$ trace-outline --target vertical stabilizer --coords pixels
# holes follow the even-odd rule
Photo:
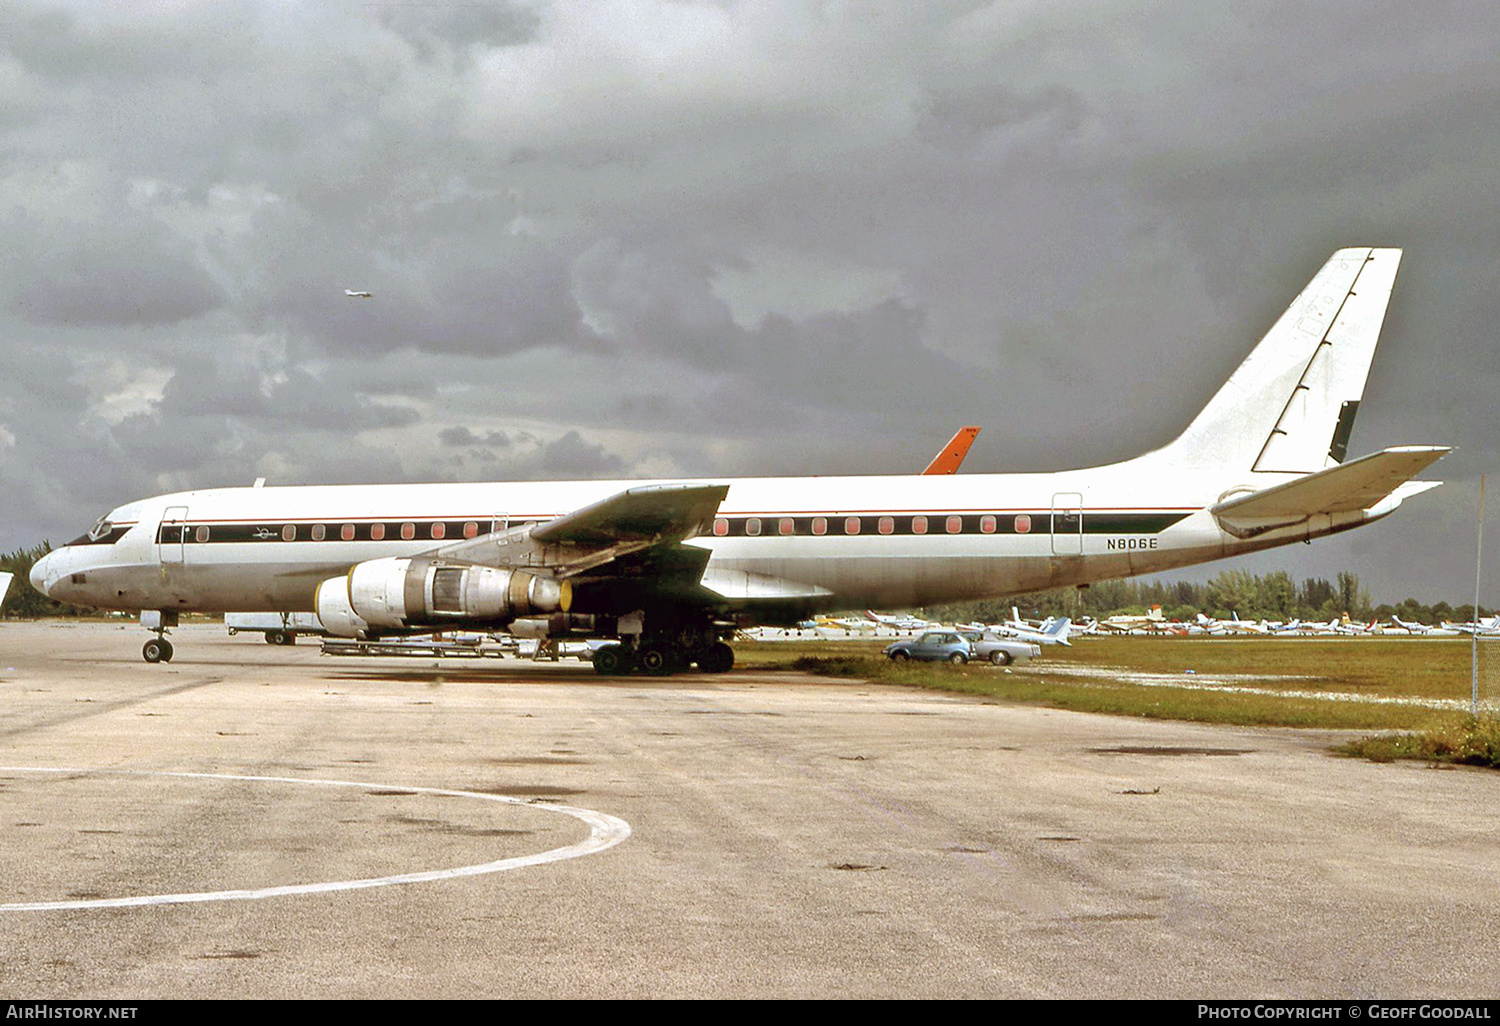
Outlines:
[[[1335,253],[1178,440],[1153,455],[1185,469],[1227,469],[1306,474],[1342,463],[1401,257],[1400,249],[1350,248]]]

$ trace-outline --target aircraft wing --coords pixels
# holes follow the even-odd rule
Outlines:
[[[531,537],[544,544],[608,545],[624,542],[648,541],[654,544],[674,543],[708,531],[720,504],[727,495],[728,485],[671,485],[638,486],[561,516],[534,529]]]
[[[1231,498],[1210,508],[1224,529],[1243,539],[1273,529],[1305,522],[1315,516],[1369,510],[1393,499],[1397,505],[1402,499],[1436,486],[1441,482],[1414,482],[1409,479],[1452,450],[1446,446],[1409,446],[1392,448],[1304,476],[1290,482]]]
[[[595,580],[618,576],[640,579],[655,575],[697,582],[706,563],[708,552],[679,544],[709,529],[718,507],[729,491],[726,484],[675,484],[637,486],[540,524],[522,526],[442,546],[426,554],[429,558],[490,566],[546,568],[561,579],[587,574]]]

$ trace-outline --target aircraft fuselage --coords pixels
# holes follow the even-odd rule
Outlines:
[[[815,609],[914,606],[1030,591],[1162,570],[1331,533],[1375,519],[1363,512],[1323,517],[1247,541],[1224,532],[1206,508],[1236,484],[1221,475],[1177,472],[1157,478],[1131,463],[1051,474],[753,479],[732,480],[711,532],[688,542],[711,552],[704,583],[723,592],[730,607],[765,597],[752,581],[767,578],[806,586],[802,606]],[[504,528],[545,521],[644,482],[603,481],[207,489],[160,496],[120,507],[109,515],[110,531],[95,539],[81,538],[40,560],[32,576],[37,588],[62,601],[117,609],[205,611],[312,610],[315,586],[365,560],[422,553],[442,544]]]

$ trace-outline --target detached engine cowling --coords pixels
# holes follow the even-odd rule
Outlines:
[[[324,629],[336,637],[364,638],[370,625],[354,611],[349,599],[348,576],[343,575],[321,582],[315,593],[315,608],[317,616]]]
[[[348,593],[353,612],[373,626],[392,628],[453,625],[463,621],[508,622],[519,616],[568,610],[571,599],[570,583],[526,570],[443,562],[424,557],[391,557],[358,563],[348,575]]]

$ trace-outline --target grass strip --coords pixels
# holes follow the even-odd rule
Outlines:
[[[1323,729],[1449,729],[1467,718],[1463,713],[1392,704],[1221,692],[1210,687],[1192,690],[1120,682],[1103,671],[1097,676],[1071,676],[1066,679],[1048,678],[1045,663],[1010,672],[985,665],[896,664],[876,655],[801,655],[790,660],[790,669],[827,676],[855,678],[879,683],[936,689],[1068,710],[1199,722],[1254,726],[1282,726]]]
[[[1407,759],[1500,768],[1500,722],[1492,717],[1470,717],[1459,723],[1412,733],[1385,734],[1353,741],[1335,748],[1339,753],[1380,762]]]

